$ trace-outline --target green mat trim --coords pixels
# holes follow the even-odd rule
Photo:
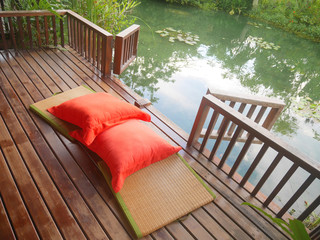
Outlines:
[[[112,187],[110,173],[105,170],[103,166],[102,168],[100,161],[98,164],[98,166],[100,170],[103,174],[106,181],[113,194],[117,200],[125,214],[131,225],[134,231],[138,238],[142,238],[143,236],[138,226],[132,216],[129,209],[127,207],[120,193],[115,193]],[[103,164],[105,164],[104,161]]]
[[[182,161],[193,174],[204,187],[212,196],[215,200],[216,196],[209,187],[203,180],[194,170],[187,162],[178,152],[177,154]]]
[[[32,104],[31,106],[30,104],[30,109],[40,116],[47,122],[64,136],[68,139],[73,142],[76,140],[70,136],[68,131],[62,126],[55,121],[42,111]]]

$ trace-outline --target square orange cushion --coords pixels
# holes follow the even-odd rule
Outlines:
[[[103,131],[111,127],[121,123],[129,119],[138,119],[146,121],[151,121],[150,115],[131,104],[121,100],[107,93],[92,93],[69,100],[57,106],[46,109],[55,116],[80,127],[81,129],[70,132],[70,136],[71,136],[77,139],[82,138],[82,141],[86,146],[92,143],[97,135]]]
[[[130,120],[104,131],[98,135],[92,144],[88,146],[88,148],[99,155],[106,163],[111,171],[112,179],[112,186],[115,192],[119,192],[122,187],[126,178],[127,177],[137,171],[155,162],[162,160],[179,151],[181,147],[171,145],[147,126],[137,120]],[[77,140],[81,141],[81,138]]]

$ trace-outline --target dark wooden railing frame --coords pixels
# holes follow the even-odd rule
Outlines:
[[[115,41],[115,46],[114,67],[113,72],[116,74],[121,74],[136,57],[137,55],[137,45],[139,34],[140,26],[135,24],[128,28],[118,34],[117,35]]]
[[[221,90],[208,89],[207,93],[212,95],[224,102],[229,101],[229,106],[236,109],[236,105],[239,104],[237,111],[243,113],[246,108],[249,107],[246,117],[252,120],[267,129],[270,130],[280,115],[285,105],[283,101],[278,99],[259,96],[245,95],[244,94],[221,91]],[[210,125],[211,129],[207,130],[208,129],[202,129],[199,136],[195,136],[195,138],[204,138],[202,144],[202,148],[209,139],[217,139],[223,125],[221,125],[219,129],[213,130],[215,124],[218,118],[216,117],[213,124]],[[232,123],[228,130],[222,138],[222,140],[230,141],[234,133],[236,125]],[[244,142],[248,139],[248,135],[243,135],[241,131],[236,141],[240,142]],[[261,144],[262,142],[256,139],[252,139],[252,143],[256,143]]]
[[[56,48],[59,41],[62,48],[65,44],[64,25],[63,17],[60,20],[59,29],[57,29],[56,22],[57,16],[50,11],[37,10],[33,11],[4,11],[0,12],[0,31],[2,43],[5,50],[11,47],[15,49],[28,47],[33,48],[36,44],[38,48],[49,44],[50,32],[52,32],[53,44]],[[89,21],[71,10],[58,10],[56,13],[62,17],[67,15],[68,35],[68,45],[76,51],[101,71],[103,75],[111,76],[112,72],[113,35],[105,30]],[[137,25],[133,25],[116,36],[116,40],[115,57],[116,61],[113,67],[115,68],[114,73],[118,74],[122,73],[127,66],[135,59],[137,52],[138,39],[140,27]],[[27,37],[30,39],[28,44],[23,41],[24,37],[24,31],[22,28],[22,17],[25,17],[27,22]],[[39,17],[43,17],[44,31],[44,36],[41,36]],[[50,17],[52,22],[52,29],[48,29],[48,17]],[[32,28],[36,29],[36,42],[32,36]],[[10,32],[10,40],[6,40],[5,29]],[[12,20],[13,18],[17,18],[17,26],[18,30],[16,30]],[[32,26],[30,19],[32,16],[35,20],[35,26]],[[3,18],[8,18],[8,25],[4,25]],[[60,29],[60,38],[58,42],[57,33]],[[19,41],[18,43],[15,36],[19,36]],[[8,46],[10,42],[12,46]],[[44,37],[44,43],[42,40]]]
[[[243,159],[249,148],[253,139],[257,138],[263,143],[262,147],[239,184],[243,188],[251,175],[266,152],[270,147],[278,153],[276,157],[261,178],[255,187],[250,191],[246,188],[252,196],[256,196],[259,191],[283,157],[285,157],[293,163],[289,170],[267,198],[261,203],[266,207],[270,204],[277,194],[284,186],[297,169],[301,168],[310,174],[309,176],[294,194],[290,198],[286,204],[276,213],[276,216],[281,218],[310,185],[316,179],[320,179],[320,165],[315,164],[309,159],[294,148],[290,146],[275,136],[268,130],[242,114],[233,108],[229,106],[209,93],[203,97],[187,143],[188,146],[193,146],[205,155],[210,161],[214,158],[223,136],[228,128],[229,124],[233,123],[236,125],[236,129],[218,166],[220,169],[223,166],[236,141],[239,132],[243,130],[248,132],[248,138],[229,172],[227,172],[228,176],[232,178]],[[211,122],[220,114],[226,119],[222,123],[221,131],[211,151],[206,148],[199,146],[201,145],[198,141],[201,132],[208,116],[210,108],[214,110],[208,128],[209,130]],[[301,221],[308,217],[320,204],[320,192],[315,199],[298,218]]]

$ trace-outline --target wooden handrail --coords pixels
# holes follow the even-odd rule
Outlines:
[[[246,108],[249,108],[246,116],[262,126],[267,129],[270,130],[277,119],[280,115],[285,105],[283,101],[278,99],[259,96],[255,96],[246,94],[226,92],[220,90],[208,89],[207,93],[212,95],[224,102],[230,101],[229,106],[233,108],[238,110],[238,112],[243,113]],[[213,130],[213,128],[216,123],[215,121],[212,126],[210,124],[211,130],[207,132],[207,129],[203,129],[200,133],[199,137],[204,138],[202,145],[205,145],[208,139],[217,139],[218,136],[221,129]],[[223,140],[231,141],[233,134],[235,130],[235,124],[232,124],[222,137],[222,141]],[[247,141],[248,135],[244,135],[240,131],[237,140],[239,142],[243,142]],[[256,139],[252,139],[252,143],[257,143],[261,144],[262,142]]]
[[[112,48],[113,35],[105,30],[84,18],[78,14],[72,11],[68,10],[67,13],[68,19],[69,39],[69,43],[70,47],[76,50],[79,54],[83,56],[103,73],[103,75],[111,75]]]
[[[114,67],[113,72],[116,74],[121,74],[127,67],[136,57],[137,53],[137,46],[139,34],[140,26],[135,24],[116,35],[115,44],[115,48]]]
[[[56,18],[57,20],[56,14],[49,11],[41,10],[35,10],[31,11],[0,11],[0,30],[2,46],[3,49],[13,48],[15,49],[28,47],[33,48],[35,45],[40,47],[44,45],[50,45],[50,38],[53,46],[58,46],[58,35],[60,36],[59,40],[59,44],[64,47],[64,37],[63,18],[59,19],[59,27],[57,27]],[[67,14],[68,10],[58,10],[57,13],[58,15],[63,16]]]
[[[45,10],[30,10],[26,11],[0,11],[0,17],[25,17],[30,16],[28,17],[41,16],[51,16],[55,15],[55,14],[49,11]],[[57,10],[56,12],[60,15],[62,16],[66,14],[69,10]]]
[[[60,44],[63,48],[65,43],[64,28],[64,23],[63,18],[59,19],[60,24],[57,27],[56,20],[57,18],[55,14],[49,11],[37,10],[33,11],[6,11],[0,12],[0,31],[3,49],[13,48],[15,49],[29,47],[33,48],[34,46],[41,47],[49,44],[51,40],[53,46],[57,46]],[[105,75],[111,75],[112,49],[112,43],[113,37],[110,33],[70,10],[58,10],[57,14],[68,17],[68,37],[69,45],[73,48],[101,71]],[[8,19],[6,27],[9,31],[7,35],[3,26],[5,19]],[[26,30],[22,26],[24,21],[26,25]],[[17,27],[12,23],[17,21]],[[47,20],[51,17],[51,21]]]
[[[247,152],[254,138],[258,139],[264,144],[244,175],[239,185],[243,187],[247,182],[249,178],[268,149],[271,148],[279,154],[272,160],[270,165],[257,184],[250,192],[253,197],[257,194],[281,160],[285,158],[292,162],[292,166],[279,183],[274,188],[268,198],[264,200],[263,205],[268,206],[277,194],[284,186],[299,167],[303,169],[310,174],[309,177],[291,197],[285,205],[276,215],[281,218],[285,213],[305,191],[312,183],[316,179],[320,179],[320,164],[315,163],[292,147],[275,136],[268,130],[242,114],[217,98],[210,93],[203,97],[191,132],[188,141],[188,146],[194,146],[201,152],[205,153],[209,160],[212,160],[221,142],[223,136],[231,123],[236,125],[236,129],[232,136],[227,148],[220,161],[217,166],[222,168],[237,139],[239,132],[244,131],[248,131],[248,138],[237,157],[234,164],[228,173],[229,177],[233,177]],[[213,146],[211,151],[203,146],[199,147],[198,137],[208,117],[210,109],[213,109],[213,113],[209,123],[208,130],[209,132],[213,121],[221,115],[225,119],[221,124],[221,130],[218,137]],[[313,202],[298,218],[301,220],[305,219],[320,203],[320,188],[318,193],[314,193],[317,198]]]
[[[53,46],[61,45],[63,48],[65,43],[64,24],[63,18],[59,19],[60,24],[56,24],[56,15],[50,11],[38,10],[33,11],[4,11],[0,12],[0,31],[2,46],[5,50],[11,48],[15,49],[28,47],[32,48],[35,46],[40,47],[49,45],[51,40]],[[62,16],[67,16],[68,32],[68,42],[71,47],[101,71],[103,75],[111,75],[112,69],[112,51],[113,35],[107,31],[84,18],[78,14],[70,10],[58,10],[56,13]],[[116,36],[114,73],[118,74],[122,73],[127,66],[135,59],[137,52],[137,47],[140,25],[133,25]],[[25,23],[26,28],[22,27]]]

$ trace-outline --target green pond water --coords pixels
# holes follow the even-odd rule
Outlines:
[[[272,130],[273,133],[299,150],[315,162],[320,164],[320,123],[307,119],[296,114],[293,109],[292,98],[301,97],[309,97],[316,101],[320,100],[320,44],[299,38],[291,34],[254,20],[241,16],[231,16],[222,12],[212,12],[186,7],[167,4],[163,1],[143,1],[135,10],[133,14],[139,18],[136,23],[141,25],[139,43],[138,56],[134,63],[121,75],[120,79],[142,96],[152,101],[153,105],[188,133],[190,133],[202,96],[206,94],[208,88],[244,93],[275,97],[283,100],[287,105]],[[288,200],[288,193],[295,191],[309,175],[300,169],[280,193],[276,200],[281,206]],[[285,160],[277,168],[261,190],[268,195],[277,180],[279,181],[292,164]],[[294,206],[298,212],[304,209],[304,200],[310,202],[320,194],[320,180],[313,183],[304,196],[300,198]],[[263,172],[270,164],[269,158],[274,158],[276,153],[268,150],[257,170],[249,180],[255,185],[260,178]],[[189,44],[161,35],[155,32],[169,27],[181,31],[183,40],[187,38],[183,33],[188,33],[192,37],[187,40]],[[239,173],[243,175],[262,145],[253,145],[240,166]],[[242,143],[238,143],[227,162],[231,167],[234,162],[236,154],[241,150]],[[227,145],[227,141],[219,148],[218,156],[222,155]]]

